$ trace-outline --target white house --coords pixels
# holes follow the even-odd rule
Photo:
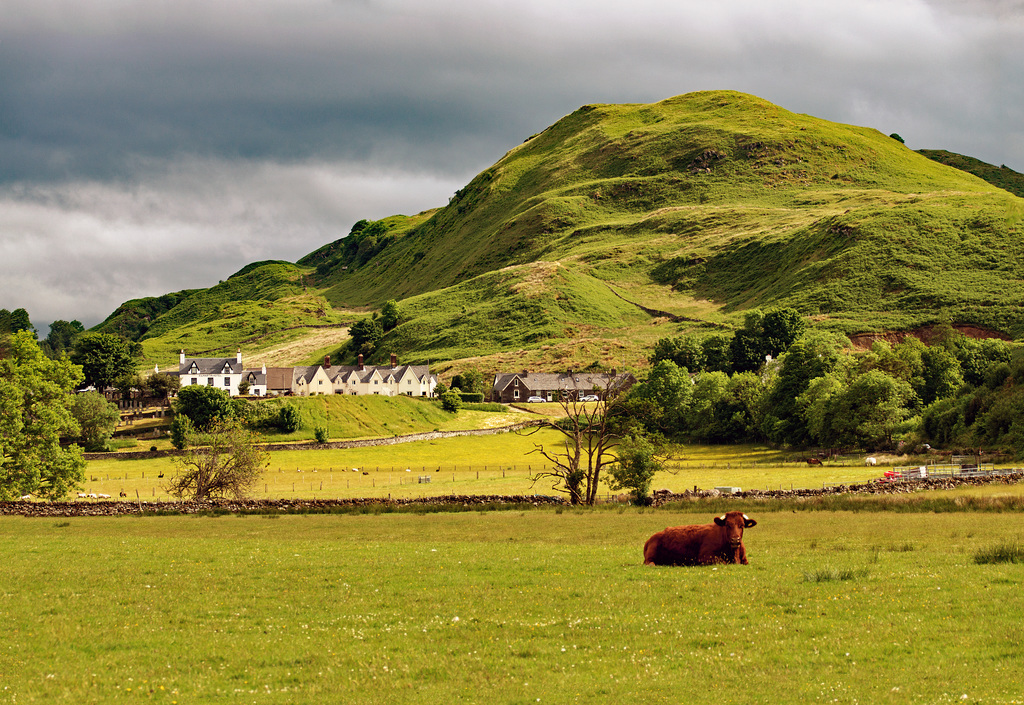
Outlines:
[[[181,387],[200,385],[220,388],[235,397],[238,393],[238,385],[243,376],[242,356],[240,349],[234,358],[187,358],[182,349],[179,359],[179,369],[178,373]]]
[[[398,365],[397,355],[391,354],[391,366],[377,366],[365,365],[361,355],[356,366],[332,366],[328,355],[322,365],[280,368],[243,369],[241,351],[233,358],[186,358],[182,350],[178,372],[182,387],[193,385],[213,386],[223,389],[233,396],[237,395],[239,382],[244,381],[249,385],[248,393],[253,396],[288,394],[299,396],[333,395],[432,396],[439,379],[425,365]]]
[[[268,392],[268,375],[265,363],[259,370],[243,370],[242,380],[248,383],[248,394],[251,396],[267,396]]]
[[[330,395],[334,394],[332,382],[323,365],[304,367],[293,367],[293,375],[292,394],[299,396],[307,396]]]

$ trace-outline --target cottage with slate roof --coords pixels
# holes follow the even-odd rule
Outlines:
[[[560,373],[543,373],[524,371],[517,373],[500,373],[495,376],[492,388],[492,399],[504,403],[526,402],[530,397],[540,397],[547,401],[555,401],[561,398],[578,400],[590,395],[604,398],[610,389],[624,391],[637,382],[631,373],[618,374],[614,369],[609,373],[599,373],[570,370]]]
[[[243,376],[242,356],[240,349],[234,358],[186,358],[183,349],[179,357],[179,376],[181,387],[193,386],[198,385],[216,387],[228,392],[232,396],[238,395],[238,385]]]
[[[399,365],[397,355],[391,354],[391,367],[365,365],[361,354],[358,359],[358,364],[354,366],[331,366],[329,358],[325,358],[324,369],[333,381],[334,394],[359,395],[408,396],[425,396],[432,397],[438,381],[437,376],[429,372],[429,366]]]
[[[179,376],[182,386],[199,385],[212,386],[225,390],[232,396],[237,396],[239,382],[248,382],[248,394],[252,396],[284,395],[307,396],[332,395],[433,396],[439,378],[425,365],[399,365],[397,355],[391,354],[391,367],[365,365],[361,354],[356,366],[332,366],[329,355],[325,357],[323,365],[267,368],[264,364],[259,369],[243,370],[241,350],[234,358],[186,358],[183,350],[180,355]]]

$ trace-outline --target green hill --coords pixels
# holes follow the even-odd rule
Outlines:
[[[334,310],[318,292],[309,290],[303,283],[311,271],[288,262],[271,261],[251,264],[212,288],[178,292],[157,298],[127,301],[93,331],[116,333],[141,342],[144,353],[143,365],[150,370],[156,363],[163,369],[176,368],[179,350],[185,350],[191,355],[228,356],[244,346],[248,359],[273,365],[290,364],[315,360],[324,352],[337,347],[338,341],[346,337],[346,326],[354,317]],[[276,357],[274,350],[300,340],[314,332],[321,338],[323,329],[333,329],[337,332],[314,345],[291,345],[300,357]]]
[[[279,264],[258,267],[207,292],[190,292],[151,322],[143,340],[171,342],[175,331],[202,338],[235,319],[238,329],[221,334],[224,340],[252,335],[250,301],[278,301],[299,291],[298,277],[308,285],[306,296],[322,296],[336,312],[346,308],[378,309],[388,298],[401,301],[404,320],[380,345],[381,356],[395,350],[406,360],[442,361],[483,355],[500,365],[640,365],[651,341],[686,327],[735,325],[750,307],[793,306],[818,325],[845,333],[911,329],[939,322],[970,325],[1017,336],[1024,334],[1021,241],[1024,200],[963,171],[943,165],[872,129],[839,124],[791,112],[756,97],[729,91],[692,93],[649,105],[586,105],[515,148],[457,192],[447,206],[413,216],[357,223],[351,234],[304,257],[297,267]]]
[[[1019,197],[1024,197],[1024,175],[1004,165],[997,167],[977,159],[944,150],[931,150],[923,149],[917,151],[930,159],[975,175],[996,186],[1010,192]]]
[[[704,92],[677,97],[657,104],[585,106],[513,150],[456,194],[451,203],[416,225],[389,230],[385,243],[366,261],[347,260],[319,278],[329,300],[369,306],[440,290],[448,292],[451,306],[459,310],[460,290],[447,288],[488,272],[538,261],[558,262],[565,269],[625,288],[633,302],[674,314],[728,323],[744,308],[775,305],[794,306],[820,324],[848,333],[885,329],[909,329],[942,321],[980,326],[1015,335],[1022,334],[1020,231],[1024,202],[963,171],[942,166],[876,130],[837,124],[788,111],[757,98],[735,92]],[[453,332],[426,325],[437,336],[455,337],[500,321],[481,310],[478,321],[452,319]],[[589,313],[576,305],[577,318],[607,316],[596,300]],[[461,304],[470,318],[476,309],[468,301]],[[522,335],[515,343],[529,348],[532,340]]]

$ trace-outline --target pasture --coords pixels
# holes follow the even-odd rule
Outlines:
[[[322,498],[375,497],[412,498],[450,494],[554,494],[549,484],[530,482],[530,478],[545,460],[533,451],[535,442],[554,448],[562,439],[558,433],[544,430],[532,436],[510,433],[489,436],[459,437],[364,448],[273,452],[264,479],[253,494],[257,498]],[[882,476],[880,467],[866,467],[859,460],[815,466],[790,461],[784,453],[762,446],[681,446],[673,450],[665,471],[656,476],[652,489],[666,488],[678,492],[698,486],[705,489],[717,486],[735,486],[743,488],[813,488],[828,484],[865,482]],[[108,494],[116,498],[123,490],[130,499],[171,500],[164,487],[175,470],[171,457],[140,460],[98,459],[89,462],[85,492]],[[430,477],[429,482],[421,483],[419,477]],[[609,494],[611,490],[604,486],[600,493]]]
[[[1024,692],[1020,623],[1024,616],[1024,563],[975,564],[976,552],[1024,540],[1018,515],[1005,513],[768,512],[740,506],[759,521],[744,537],[752,565],[655,569],[641,565],[644,539],[668,525],[708,522],[711,513],[636,509],[270,516],[0,519],[0,542],[6,565],[0,576],[0,608],[6,635],[0,654],[0,702],[319,703],[408,703],[475,702],[513,703],[708,702],[795,703],[1021,703]]]

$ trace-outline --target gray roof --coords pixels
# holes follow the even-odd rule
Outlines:
[[[186,358],[185,362],[179,364],[179,376],[191,374],[208,375],[233,374],[241,374],[244,366],[234,357],[229,358]]]
[[[586,392],[596,389],[604,391],[610,386],[627,385],[631,384],[634,380],[633,376],[629,373],[618,374],[574,371],[570,375],[568,371],[559,373],[530,372],[526,373],[500,373],[495,376],[493,388],[500,391],[512,385],[517,378],[523,387],[529,390],[547,391],[564,390],[570,390]]]
[[[307,383],[312,380],[320,367],[318,364],[314,366],[298,366],[292,368],[292,378],[294,382],[297,382],[304,379]]]
[[[243,370],[243,380],[247,381],[251,384],[262,386],[266,385],[267,379],[267,374],[263,372],[262,367],[261,369]]]
[[[364,365],[361,370],[359,366],[340,365],[326,368],[328,374],[332,381],[340,377],[346,382],[353,376],[360,382],[367,382],[376,371],[385,380],[392,376],[399,380],[405,375],[407,370],[411,371],[417,380],[421,380],[429,374],[431,378],[436,379],[436,374],[430,373],[428,365],[401,365],[397,367]]]

